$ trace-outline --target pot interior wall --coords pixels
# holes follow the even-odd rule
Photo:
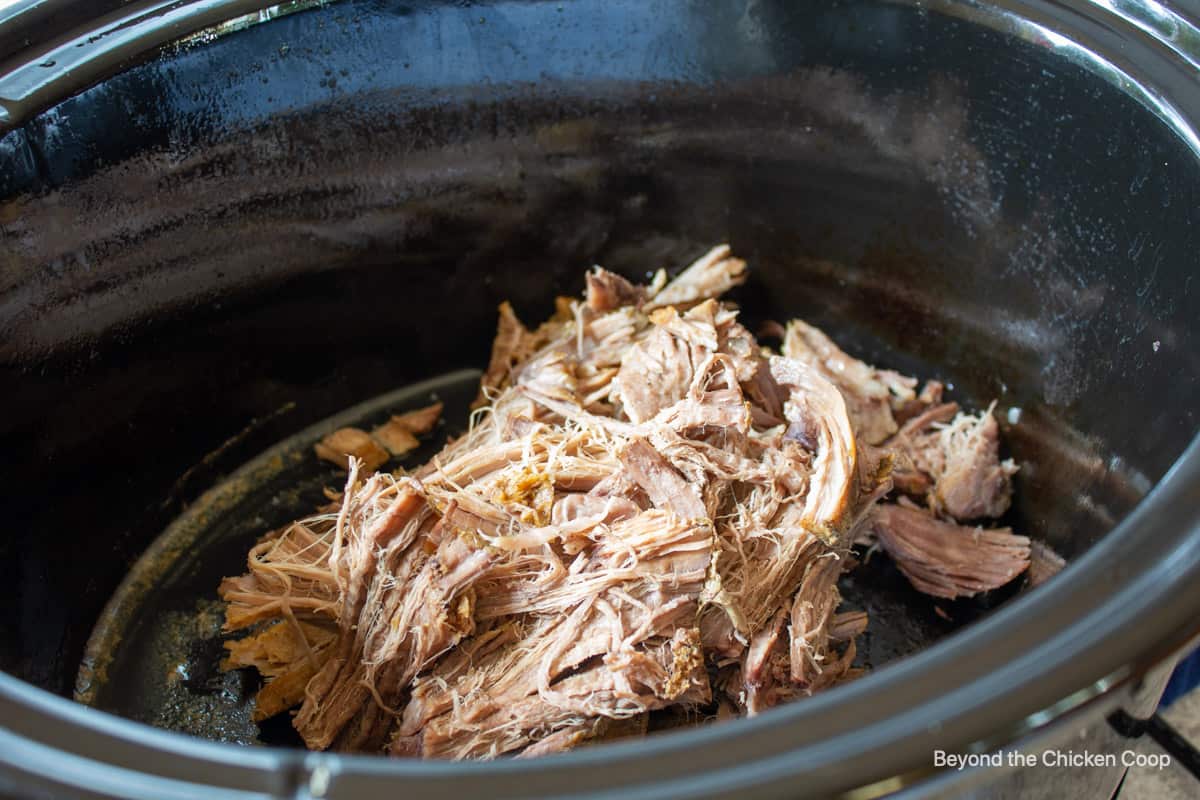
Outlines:
[[[343,2],[160,56],[67,101],[0,140],[0,481],[10,519],[0,543],[0,667],[52,691],[69,692],[90,627],[129,565],[171,518],[232,467],[311,422],[407,382],[485,361],[498,301],[509,297],[527,322],[549,313],[553,295],[580,291],[582,270],[595,262],[636,277],[661,266],[678,266],[723,239],[751,261],[753,280],[736,295],[751,323],[804,315],[869,360],[952,382],[955,395],[982,406],[995,398],[1020,475],[1011,524],[1076,557],[1110,529],[1165,472],[1196,432],[1198,287],[1193,284],[1200,171],[1195,154],[1147,108],[1049,48],[1003,35],[957,18],[894,4],[754,2],[648,4],[586,0],[572,4],[511,2],[474,5]]]

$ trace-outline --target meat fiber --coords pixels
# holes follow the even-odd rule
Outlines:
[[[381,444],[393,457],[402,456],[419,447],[420,441],[417,437],[430,432],[441,416],[443,405],[439,402],[423,408],[393,416],[387,422],[371,431],[371,437]]]
[[[890,370],[878,370],[848,355],[820,330],[800,320],[793,320],[787,325],[782,348],[783,355],[791,359],[802,361],[820,372],[835,385],[843,395],[857,435],[871,445],[880,444],[898,429],[892,409],[902,407],[916,398],[915,389],[917,381]]]
[[[323,438],[314,448],[316,456],[347,469],[351,458],[356,459],[363,471],[375,471],[392,457],[401,457],[421,445],[418,436],[428,433],[434,427],[441,415],[442,403],[436,403],[426,407],[394,416],[387,422],[373,429],[370,433],[353,427],[339,429]]]
[[[723,244],[715,247],[685,269],[650,300],[647,305],[649,309],[672,306],[685,309],[698,302],[718,297],[747,280],[746,262],[732,256],[730,246]]]
[[[647,289],[636,286],[623,277],[597,266],[593,271],[587,274],[586,279],[587,284],[586,299],[587,307],[594,312],[604,313],[625,306],[639,304],[647,298]]]
[[[935,478],[933,505],[956,519],[964,520],[1001,516],[1011,503],[1011,476],[1018,470],[1011,460],[999,461],[999,427],[990,407],[985,413],[975,416],[960,414],[940,432],[941,446],[945,454],[944,467]]]
[[[351,459],[357,460],[365,470],[373,471],[384,464],[390,457],[388,451],[367,432],[353,427],[340,429],[324,437],[314,448],[316,456],[346,469]]]
[[[998,429],[990,412],[972,417],[941,401],[942,387],[874,368],[848,355],[820,331],[797,320],[787,325],[782,355],[766,352],[718,296],[746,280],[746,265],[722,244],[668,280],[663,272],[645,286],[598,267],[588,274],[585,301],[558,298],[554,316],[532,330],[504,303],[470,429],[405,477],[373,472],[391,456],[410,452],[439,419],[440,405],[402,414],[369,432],[346,428],[321,441],[317,454],[349,469],[345,485],[333,506],[267,535],[250,551],[246,574],[223,580],[227,632],[244,637],[228,643],[227,668],[256,668],[267,680],[256,699],[258,720],[297,706],[293,723],[309,747],[436,758],[531,757],[646,729],[649,715],[754,714],[856,677],[855,640],[869,624],[865,612],[842,607],[838,578],[857,563],[851,549],[856,540],[876,542],[920,590],[941,598],[968,595],[1002,586],[1029,565],[1029,542],[1005,529],[966,528],[951,522],[1001,514],[1009,500],[1013,465],[999,460]],[[907,501],[880,503],[894,488],[928,503],[922,510]]]
[[[889,554],[914,587],[928,595],[950,599],[970,596],[1004,586],[1030,567],[1030,539],[1012,533],[1009,528],[986,529],[966,527],[937,519],[930,512],[909,503],[879,505],[872,514],[872,529],[882,549]]]
[[[1001,516],[1010,506],[1012,491],[1011,479],[1018,469],[1012,461],[999,459],[999,428],[991,408],[977,415],[962,413],[955,402],[933,406],[910,420],[887,444],[901,456],[903,465],[894,477],[897,487],[909,494],[924,498],[931,509],[960,521]]]
[[[221,665],[225,670],[246,667],[256,668],[267,681],[255,698],[255,706],[252,715],[255,721],[262,721],[299,704],[304,698],[305,687],[329,657],[330,647],[337,633],[329,627],[289,620],[281,620],[248,637],[227,642],[225,646],[230,653]]]

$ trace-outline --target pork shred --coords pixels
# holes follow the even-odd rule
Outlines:
[[[267,679],[257,697],[256,720],[295,708],[293,723],[310,748],[452,759],[539,755],[647,730],[648,715],[750,715],[856,677],[856,639],[869,625],[865,612],[843,606],[838,578],[857,563],[851,546],[870,541],[891,555],[915,587],[938,598],[960,597],[1000,587],[1029,567],[1030,542],[1008,531],[959,525],[1002,513],[1009,503],[1013,465],[999,460],[998,429],[991,412],[971,416],[942,401],[942,387],[869,366],[847,354],[819,330],[797,319],[787,325],[781,354],[767,352],[719,296],[746,280],[746,264],[722,244],[669,279],[661,272],[646,286],[598,267],[587,275],[584,301],[559,298],[552,318],[528,329],[505,302],[470,428],[424,465],[402,476],[374,471],[390,457],[410,451],[441,415],[440,405],[401,414],[370,432],[344,428],[321,441],[317,454],[349,469],[335,503],[262,538],[248,555],[246,573],[221,583],[230,640],[225,668],[255,668]]]
[[[400,457],[418,448],[421,442],[418,437],[431,431],[440,418],[443,406],[440,402],[429,406],[393,416],[385,423],[373,429],[370,433],[353,427],[339,429],[324,437],[314,448],[316,456],[347,469],[351,458],[358,460],[361,470],[375,471],[392,457]]]
[[[928,595],[950,599],[968,597],[1003,586],[1028,569],[1031,553],[1029,539],[1012,533],[1010,528],[983,529],[963,526],[936,518],[932,513],[909,502],[902,501],[895,504],[881,504],[872,512],[872,529],[882,549],[890,555],[915,588]]]

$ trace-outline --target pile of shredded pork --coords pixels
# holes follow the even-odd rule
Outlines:
[[[942,387],[856,361],[817,329],[797,319],[774,331],[783,341],[778,355],[761,346],[720,296],[746,279],[746,264],[720,245],[668,282],[663,271],[646,287],[599,268],[588,274],[585,301],[560,300],[554,317],[529,331],[505,303],[471,429],[414,472],[374,472],[392,455],[408,453],[437,422],[439,405],[400,416],[371,432],[344,428],[317,445],[317,454],[349,469],[344,490],[323,512],[266,535],[249,553],[247,574],[223,581],[227,630],[248,634],[227,644],[226,668],[256,667],[266,680],[256,699],[256,719],[297,707],[293,723],[310,748],[456,759],[549,754],[589,740],[645,732],[649,712],[669,709],[700,717],[751,714],[854,678],[855,639],[868,626],[865,613],[840,609],[839,575],[854,565],[851,546],[874,546],[888,554],[916,589],[940,599],[972,596],[1007,584],[1030,567],[1031,541],[1006,529],[980,525],[1009,507],[1014,464],[999,459],[998,424],[990,411],[971,415],[942,400]]]

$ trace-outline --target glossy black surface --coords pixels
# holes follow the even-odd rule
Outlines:
[[[578,291],[580,269],[594,262],[631,273],[683,263],[711,242],[727,239],[750,260],[755,276],[739,297],[750,320],[804,314],[874,361],[952,380],[959,395],[982,404],[996,397],[1021,474],[1012,522],[1075,557],[1083,555],[1163,477],[1195,435],[1200,386],[1197,352],[1200,165],[1186,126],[1197,98],[1178,91],[1178,64],[1126,25],[1056,4],[940,5],[933,11],[886,3],[635,2],[343,3],[301,13],[149,61],[60,104],[0,140],[0,483],[11,523],[0,545],[0,667],[59,694],[68,691],[91,623],[131,562],[186,502],[248,456],[327,414],[416,378],[482,362],[500,298],[533,320],[554,293]],[[1160,568],[1159,588],[1195,569],[1193,550],[1170,550],[1195,524],[1200,498],[1178,482],[1168,507],[1104,542],[1060,611],[1059,628]],[[997,731],[1109,674],[1115,665],[1169,654],[1167,633],[1148,626],[1108,654],[940,735],[976,738],[981,725]],[[1014,648],[1048,643],[1052,614],[1032,621],[1006,617],[930,657],[965,681],[1003,625]],[[839,702],[837,695],[742,731],[734,752],[760,745],[767,729]],[[1113,77],[1118,68],[1159,89],[1167,110]],[[1050,32],[1061,30],[1111,59],[1099,64]],[[959,698],[992,703],[1000,678]],[[818,776],[815,750],[791,763]],[[872,776],[902,762],[875,760]],[[774,742],[802,741],[799,727]],[[1174,602],[1198,607],[1182,588]]]

